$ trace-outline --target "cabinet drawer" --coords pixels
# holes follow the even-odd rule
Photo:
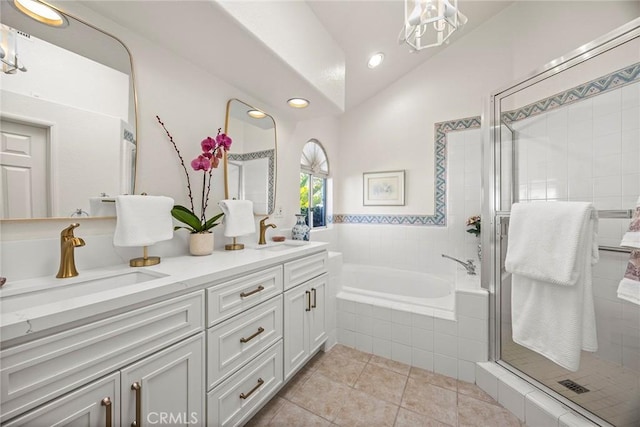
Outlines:
[[[220,324],[208,330],[207,348],[208,360],[207,378],[208,390],[214,387],[226,377],[245,363],[282,338],[283,322],[282,297],[278,296],[249,310],[241,315]]]
[[[304,258],[290,262],[284,264],[284,290],[289,289],[326,272],[328,268],[328,256],[326,251],[321,253],[308,256]]]
[[[110,417],[110,426],[121,426],[119,405],[120,397],[120,377],[118,373],[110,375],[40,407],[3,425],[3,427],[34,426],[68,426],[109,427],[108,421]]]
[[[282,346],[282,341],[279,342],[221,384],[207,395],[207,409],[208,425],[222,427],[239,425],[253,415],[253,412],[265,402],[270,399],[283,381]]]
[[[283,275],[281,266],[271,268],[207,289],[207,322],[208,326],[213,326],[241,312],[273,297],[283,291]]]
[[[132,311],[8,349],[0,351],[0,420],[3,421],[76,388],[90,381],[114,371],[127,364],[202,330],[204,323],[204,291],[200,291]]]

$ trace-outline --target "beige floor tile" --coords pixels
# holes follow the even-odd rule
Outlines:
[[[269,423],[275,415],[282,407],[287,401],[284,399],[277,396],[269,401],[246,425],[246,427],[261,427],[269,425]]]
[[[428,416],[416,413],[403,408],[400,408],[395,422],[394,427],[450,427],[450,425],[443,423],[432,418]]]
[[[481,389],[481,388],[474,384],[462,381],[458,381],[458,393],[462,394],[496,405],[499,403],[492,398],[492,397]]]
[[[353,389],[344,384],[334,381],[318,372],[315,372],[296,392],[291,398],[292,402],[332,422],[342,406],[348,399],[350,393]]]
[[[436,386],[426,382],[409,377],[401,405],[401,407],[405,408],[423,415],[429,416],[439,421],[453,426],[457,425],[457,393],[451,390]]]
[[[359,378],[355,384],[355,388],[377,398],[387,401],[394,404],[399,405],[402,399],[407,379],[407,377],[387,369],[371,364],[367,364]]]
[[[330,421],[322,418],[292,403],[285,400],[285,402],[268,425],[275,427],[323,427],[331,425]]]
[[[361,362],[367,363],[370,359],[372,355],[340,344],[336,344],[330,351],[329,354],[333,353],[337,353],[346,356],[351,359]]]
[[[306,363],[304,367],[311,371],[315,371],[321,364],[325,357],[326,358],[330,353],[330,352],[326,353],[320,350]]]
[[[444,388],[454,391],[457,391],[457,385],[458,381],[453,378],[415,367],[411,367],[411,370],[409,376],[413,378],[422,382],[425,382]]]
[[[489,426],[512,427],[521,427],[521,421],[507,410],[500,406],[495,405],[461,394],[458,397],[458,415],[459,427],[484,427]]]
[[[345,384],[351,386],[355,384],[367,363],[355,360],[342,353],[336,352],[337,353],[332,352],[325,356],[317,370],[319,372],[331,379]]]
[[[334,423],[340,426],[351,427],[389,427],[393,426],[398,410],[398,406],[376,398],[365,393],[353,389],[352,392],[335,419]]]
[[[411,368],[410,366],[402,363],[381,357],[380,356],[372,355],[369,363],[380,367],[385,368],[406,376],[408,375]]]
[[[291,400],[292,396],[296,394],[298,389],[310,378],[314,371],[310,369],[305,365],[300,371],[294,375],[280,391],[278,394],[278,396]]]

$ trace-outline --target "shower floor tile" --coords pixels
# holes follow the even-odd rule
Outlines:
[[[617,427],[635,427],[640,426],[640,373],[598,358],[591,353],[583,352],[579,371],[573,372],[564,369],[539,354],[517,344],[503,335],[502,360],[506,362],[577,404]],[[566,379],[571,380],[588,389],[586,393],[578,394],[557,382]]]
[[[248,422],[246,426],[300,427],[315,426],[380,427],[384,426],[403,427],[433,426],[442,427],[474,426],[483,427],[524,427],[523,423],[475,385],[358,351],[341,345],[337,345],[326,353],[320,352],[259,412]],[[327,366],[331,364],[331,376],[327,375]],[[344,363],[345,358],[357,363]],[[352,379],[356,370],[358,374],[356,380]],[[359,363],[365,364],[361,369]]]

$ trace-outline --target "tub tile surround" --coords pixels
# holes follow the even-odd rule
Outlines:
[[[249,422],[246,426],[331,426],[394,426],[399,427],[432,426],[507,426],[522,427],[522,423],[494,399],[474,384],[425,370],[338,344],[326,353],[320,352]]]
[[[483,290],[457,290],[456,295],[456,314],[435,309],[420,308],[418,312],[411,312],[399,304],[396,308],[382,307],[355,301],[338,296],[337,301],[337,324],[338,342],[347,346],[401,363],[469,382],[475,382],[475,362],[488,360],[488,294]]]

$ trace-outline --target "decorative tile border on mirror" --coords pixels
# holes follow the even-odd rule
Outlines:
[[[396,225],[437,226],[446,226],[446,156],[447,136],[448,132],[480,128],[481,124],[480,116],[472,117],[437,123],[434,125],[435,139],[435,213],[431,215],[408,215],[368,214],[335,214],[329,218],[329,223],[373,224]]]
[[[613,90],[640,80],[640,62],[607,75],[598,78],[576,87],[541,100],[518,109],[502,113],[502,120],[508,123],[528,118],[536,115],[541,114],[562,106],[598,95]]]
[[[272,212],[274,208],[274,191],[273,191],[275,184],[275,149],[269,149],[255,152],[239,154],[228,153],[227,156],[229,160],[243,161],[254,160],[264,158],[268,159],[269,176],[268,177],[268,186],[269,190],[268,195],[268,207],[270,212]]]

